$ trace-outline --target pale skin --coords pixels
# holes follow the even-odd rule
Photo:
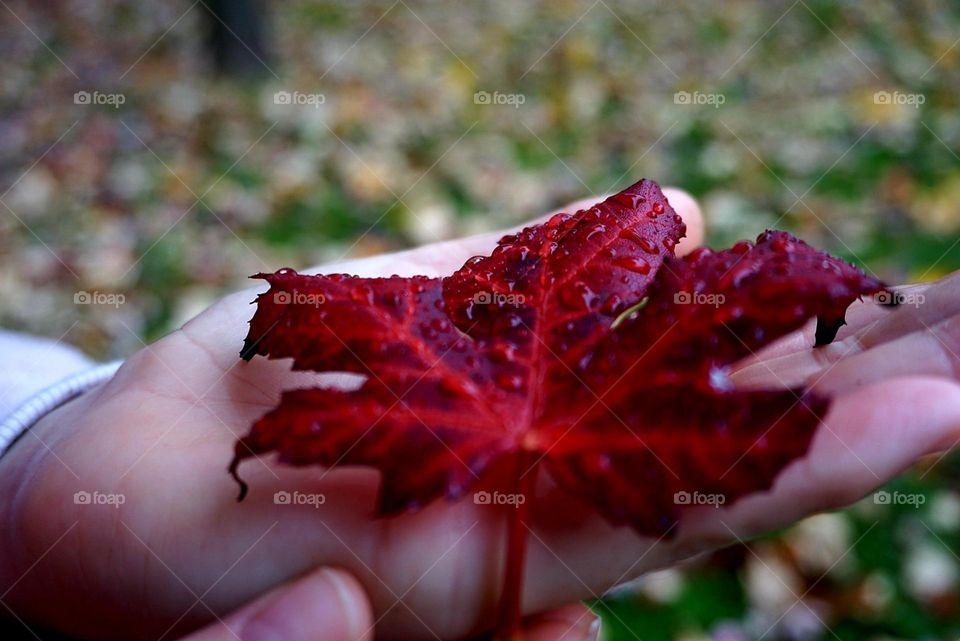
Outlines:
[[[229,639],[466,639],[492,627],[500,582],[505,507],[438,502],[419,512],[384,521],[372,518],[378,478],[373,471],[284,467],[267,458],[248,461],[240,468],[252,491],[244,503],[235,502],[237,487],[226,472],[235,439],[278,402],[280,390],[303,384],[308,375],[289,373],[289,361],[238,360],[254,289],[226,297],[182,328],[130,357],[114,379],[42,419],[0,463],[0,508],[4,525],[0,566],[0,601],[20,617],[91,639],[170,639],[187,633],[193,641]],[[579,602],[640,574],[857,500],[925,455],[951,447],[960,436],[960,388],[955,381],[960,360],[960,276],[910,291],[926,293],[926,303],[892,310],[856,302],[835,346],[813,350],[812,327],[788,336],[745,363],[734,376],[739,385],[767,387],[808,383],[836,398],[807,455],[784,469],[773,488],[721,509],[692,508],[684,516],[672,539],[655,541],[610,525],[542,480],[532,517],[523,604],[529,614],[526,637],[533,641],[588,640],[593,617]],[[315,271],[379,275],[447,274],[471,255],[490,251],[497,233],[322,268]],[[688,238],[677,248],[685,253],[701,242],[704,225],[696,204],[684,192],[665,190],[669,199],[688,224]],[[72,497],[78,491],[123,494],[124,505],[77,505]],[[324,495],[322,506],[274,504],[277,490]]]

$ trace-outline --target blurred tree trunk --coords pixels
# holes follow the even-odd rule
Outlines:
[[[208,0],[204,3],[206,15],[210,24],[207,45],[216,67],[221,73],[242,77],[254,77],[262,75],[269,70],[264,66],[267,60],[265,14],[262,0]]]

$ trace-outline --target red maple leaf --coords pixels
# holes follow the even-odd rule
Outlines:
[[[722,496],[727,501],[770,487],[778,471],[806,450],[829,400],[801,389],[747,391],[735,389],[726,375],[728,366],[816,317],[818,344],[832,340],[851,301],[882,288],[877,280],[783,232],[773,231],[724,251],[698,250],[680,259],[672,252],[686,229],[655,183],[643,180],[596,206],[503,237],[488,257],[473,257],[449,278],[360,278],[347,275],[305,276],[288,269],[256,276],[267,280],[271,288],[259,296],[242,357],[293,358],[293,369],[363,374],[367,379],[358,389],[293,389],[237,443],[231,472],[247,457],[274,451],[289,465],[371,465],[382,473],[378,512],[385,515],[416,509],[442,496],[454,500],[479,487],[528,495],[521,509],[512,510],[499,633],[509,636],[517,630],[525,535],[523,523],[537,472],[543,467],[560,487],[586,502],[615,524],[627,523],[643,534],[662,534],[672,530],[687,499],[696,494]]]

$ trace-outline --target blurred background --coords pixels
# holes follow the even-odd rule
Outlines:
[[[773,226],[788,229],[892,282],[932,280],[960,266],[960,95],[960,2],[829,2],[817,0],[659,3],[612,0],[324,2],[2,0],[0,23],[0,326],[68,341],[96,358],[121,357],[173,329],[255,272],[361,256],[515,224],[576,198],[617,190],[644,176],[689,190],[704,204],[710,244],[723,245]],[[636,588],[598,603],[609,640],[956,639],[960,634],[960,496],[954,491],[960,458],[929,459],[884,490],[915,498],[907,504],[872,496],[843,513],[814,517],[784,532],[645,579]]]

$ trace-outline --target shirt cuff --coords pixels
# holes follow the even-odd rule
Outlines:
[[[96,363],[71,346],[51,340],[14,332],[0,331],[0,352],[4,359],[4,366],[0,371],[0,422],[7,418],[26,401],[43,390],[68,377],[79,372],[91,369]]]

